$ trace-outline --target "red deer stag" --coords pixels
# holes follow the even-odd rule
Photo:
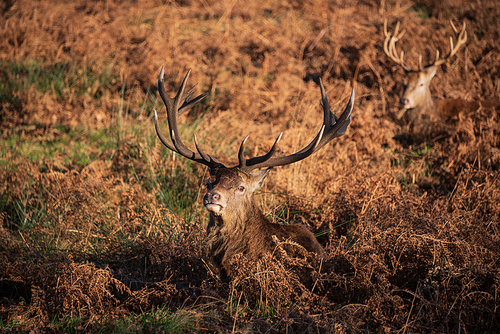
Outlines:
[[[431,129],[430,125],[436,121],[446,119],[457,115],[462,111],[471,111],[477,109],[480,105],[476,102],[469,102],[459,99],[448,99],[436,101],[432,98],[430,90],[430,83],[432,79],[441,65],[450,60],[467,41],[467,35],[465,22],[461,31],[457,30],[451,21],[450,22],[455,34],[459,36],[455,45],[451,36],[450,39],[450,53],[444,58],[440,58],[439,50],[436,53],[436,58],[434,62],[425,66],[422,65],[422,56],[419,57],[419,66],[418,70],[414,70],[407,65],[404,61],[404,53],[402,50],[399,56],[395,46],[404,34],[405,30],[398,34],[400,24],[398,21],[393,36],[387,30],[387,20],[384,21],[384,33],[385,37],[384,46],[384,52],[388,57],[403,68],[405,75],[403,82],[403,94],[400,99],[400,104],[403,109],[400,118],[405,111],[407,120],[412,130],[413,134],[426,136]]]
[[[254,200],[254,193],[262,184],[272,167],[286,165],[305,159],[335,138],[344,134],[351,120],[354,97],[353,89],[347,106],[339,119],[331,112],[325,91],[321,80],[320,85],[324,115],[323,124],[318,134],[306,147],[295,153],[287,156],[273,157],[282,134],[277,138],[269,152],[264,155],[248,159],[244,158],[244,145],[248,136],[241,143],[238,155],[239,164],[234,167],[226,167],[215,158],[202,150],[198,144],[196,136],[193,137],[197,153],[187,148],[182,141],[178,127],[178,116],[206,97],[206,93],[191,99],[195,86],[184,92],[190,71],[188,71],[177,94],[173,99],[168,96],[164,87],[164,71],[162,66],[158,81],[158,91],[166,107],[171,142],[162,134],[155,109],[155,129],[162,143],[171,150],[191,160],[208,166],[210,176],[206,184],[207,192],[202,200],[210,216],[207,228],[207,254],[221,271],[221,276],[226,277],[231,274],[230,261],[234,255],[241,253],[252,259],[257,259],[267,253],[272,253],[275,247],[273,236],[281,241],[288,240],[300,245],[308,251],[323,255],[324,251],[312,233],[305,227],[299,224],[285,225],[271,223],[260,210]]]

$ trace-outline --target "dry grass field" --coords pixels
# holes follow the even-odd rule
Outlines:
[[[412,141],[406,124],[398,118],[402,71],[383,52],[385,18],[392,30],[398,20],[407,31],[401,46],[410,65],[416,67],[419,53],[430,62],[437,48],[443,55],[449,51],[450,21],[467,24],[468,42],[449,63],[440,69],[430,87],[435,98],[462,98],[469,101],[500,97],[500,3],[496,0],[304,0],[263,1],[221,0],[118,0],[96,1],[13,0],[0,3],[0,332],[80,333],[500,333],[500,110],[482,108],[438,124],[444,134],[421,142]],[[323,261],[312,256],[290,258],[280,252],[254,263],[241,256],[234,259],[235,276],[222,282],[203,251],[207,215],[201,201],[208,170],[166,150],[155,136],[152,111],[157,108],[163,128],[167,127],[164,107],[157,94],[156,81],[163,64],[168,94],[176,92],[187,70],[192,69],[190,84],[198,83],[195,94],[209,92],[209,97],[180,118],[182,138],[192,149],[194,132],[204,150],[231,166],[236,164],[239,142],[248,134],[248,156],[267,152],[280,132],[284,133],[278,150],[285,155],[307,144],[323,122],[318,81],[321,76],[334,113],[341,113],[353,86],[357,96],[348,132],[302,162],[273,169],[256,198],[264,211],[275,223],[304,223],[318,238],[328,255]]]

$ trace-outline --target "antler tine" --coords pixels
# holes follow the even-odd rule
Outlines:
[[[210,93],[204,93],[198,96],[192,100],[190,100],[193,94],[197,84],[193,85],[189,90],[183,93],[181,99],[178,98],[179,92],[184,89],[191,70],[189,70],[185,77],[183,81],[184,87],[183,85],[174,99],[175,101],[176,97],[178,101],[183,100],[184,101],[181,107],[177,109],[178,111],[177,115],[179,116],[192,107],[198,102],[205,98]],[[158,79],[158,90],[161,97],[165,105],[168,103],[172,108],[178,107],[173,105],[173,99],[169,98],[165,90],[164,85],[164,68],[163,65]]]
[[[345,109],[340,118],[336,116],[331,112],[325,90],[322,82],[320,78],[320,85],[324,115],[323,119],[323,123],[320,130],[313,140],[305,147],[296,153],[286,156],[272,158],[277,144],[281,138],[281,134],[275,142],[272,148],[266,155],[244,160],[242,153],[242,147],[246,140],[244,140],[240,149],[240,164],[238,167],[245,172],[249,172],[255,169],[269,167],[273,167],[291,164],[306,158],[324,146],[333,139],[344,134],[351,120],[351,115],[355,96],[354,89],[352,89],[349,101]]]
[[[462,29],[458,37],[457,45],[455,46],[453,54],[455,54],[462,45],[466,43],[467,39],[467,33],[465,29],[466,29],[466,23],[465,21]],[[454,30],[456,30],[455,27]]]
[[[454,45],[453,38],[454,37],[450,36],[450,52],[445,58],[441,59],[439,59],[439,52],[437,52],[436,61],[432,64],[429,66],[437,66],[441,65],[447,61],[458,52],[459,49],[465,44],[467,40],[466,23],[464,22],[462,29],[459,34],[458,33],[458,31],[452,21],[450,19],[450,23],[454,32],[459,35],[458,36],[458,37],[456,45]]]
[[[158,90],[166,108],[171,140],[171,144],[161,131],[156,110],[155,111],[155,130],[162,143],[171,150],[178,153],[187,158],[196,162],[201,163],[211,168],[221,165],[217,160],[209,155],[204,153],[199,146],[195,136],[195,144],[198,151],[198,154],[192,151],[185,146],[180,137],[178,127],[178,116],[208,95],[207,93],[198,96],[192,100],[189,100],[193,93],[195,85],[184,94],[184,90],[191,70],[188,71],[183,81],[179,90],[173,99],[168,96],[165,90],[164,83],[164,69],[163,65],[158,79]],[[184,100],[182,105],[179,109],[180,100]]]
[[[399,57],[394,44],[402,38],[406,31],[404,30],[398,35],[400,24],[400,22],[398,21],[393,35],[387,31],[387,19],[385,19],[384,24],[384,34],[386,38],[384,42],[384,51],[389,58],[399,65],[403,67],[404,70],[409,71],[412,69],[404,63],[404,53],[402,50]]]
[[[323,126],[325,126],[325,134],[321,136],[316,147],[315,151],[330,141],[334,138],[338,137],[344,134],[347,128],[350,123],[352,115],[351,114],[353,107],[354,100],[355,96],[354,88],[352,89],[350,97],[348,104],[345,109],[340,118],[335,115],[331,112],[327,96],[321,78],[320,81],[320,87],[322,98],[322,103],[324,114],[324,121]],[[321,132],[318,134],[321,135]]]
[[[205,162],[209,163],[210,165],[209,164],[210,167],[212,163],[216,162],[214,163],[218,164],[211,156],[205,153],[204,152],[199,145],[197,139],[196,135],[194,133],[193,138],[194,138],[195,146],[198,152]]]
[[[458,31],[455,26],[452,20],[450,18],[450,23],[452,28],[456,35],[457,33],[458,35]]]
[[[439,50],[436,50],[436,61],[435,59],[434,64],[439,60],[440,53]]]
[[[161,142],[168,148],[173,151],[177,151],[176,150],[172,143],[170,143],[166,137],[165,137],[161,131],[160,126],[158,120],[157,112],[158,111],[154,110],[154,119],[155,129],[158,136]]]
[[[249,136],[247,135],[242,142],[239,149],[238,156],[239,162],[239,166],[244,167],[246,167],[246,160],[244,157],[244,145],[247,140]]]
[[[279,136],[278,136],[270,150],[264,156],[254,157],[250,159],[244,159],[244,145],[248,137],[248,136],[243,140],[240,146],[239,153],[238,158],[239,156],[239,163],[238,168],[247,171],[247,172],[260,167],[252,167],[264,163],[270,159],[274,154],[276,150],[278,144],[282,137],[283,133],[281,132]]]

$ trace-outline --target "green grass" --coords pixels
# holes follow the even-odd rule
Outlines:
[[[2,194],[0,198],[0,212],[6,212],[11,218],[6,227],[10,230],[17,232],[31,231],[35,227],[37,222],[44,220],[46,216],[46,206],[39,193],[38,196],[32,193],[31,185],[34,181],[33,178],[28,178],[24,185],[25,191],[22,197],[10,200],[6,194]],[[34,196],[36,200],[32,200]]]
[[[61,221],[67,219],[67,213],[78,212],[80,204],[73,199],[66,204],[54,209],[54,198],[40,180],[36,181],[37,189],[32,187],[34,177],[40,177],[43,181],[53,171],[65,174],[81,172],[94,162],[103,160],[111,169],[104,172],[126,184],[138,184],[140,193],[155,195],[156,203],[138,203],[134,210],[148,226],[155,226],[147,233],[168,238],[172,241],[179,241],[185,225],[205,219],[204,211],[198,204],[206,175],[204,168],[171,152],[161,145],[159,158],[152,151],[157,140],[151,116],[144,118],[154,107],[163,113],[155,96],[148,92],[144,95],[143,102],[137,112],[129,110],[131,103],[125,99],[125,87],[123,86],[113,112],[114,121],[107,129],[89,130],[80,127],[74,128],[59,124],[38,132],[35,124],[21,133],[13,131],[7,136],[0,138],[0,172],[10,175],[23,174],[24,189],[15,195],[7,193],[0,196],[0,209],[9,217],[3,224],[11,238],[44,252],[58,251],[75,252],[75,245],[85,237],[84,230],[89,229],[87,240],[93,253],[105,252],[110,241],[129,248],[138,236],[146,233],[145,227],[133,234],[119,226],[120,233],[113,233],[117,226],[107,195],[99,192],[95,193],[93,202],[103,203],[103,208],[91,209],[85,219],[87,228],[71,228],[72,232],[61,237]],[[28,89],[31,84],[42,90],[48,89],[47,78],[55,78],[56,86],[60,84],[61,73],[69,71],[72,67],[63,65],[43,66],[39,63],[27,61],[25,66],[17,63],[3,64],[0,73],[15,78],[17,73],[26,73],[23,78],[17,75],[20,80],[7,82],[2,86],[14,90]],[[185,144],[193,148],[192,137],[203,121],[203,116],[179,125]],[[154,216],[142,214],[144,204],[149,209],[160,207],[163,212],[168,211],[178,217],[172,222],[172,214]],[[23,172],[27,163],[31,164],[33,175]],[[131,208],[122,208],[119,203],[115,211],[121,212]],[[107,73],[95,73],[95,77],[109,77]],[[200,143],[205,144],[209,139],[201,138]],[[142,115],[142,120],[137,119],[136,115]],[[168,128],[166,124],[162,124],[162,128]]]
[[[45,64],[39,61],[33,60],[28,60],[24,62],[0,62],[0,102],[14,104],[19,101],[14,92],[27,91],[32,85],[41,93],[51,92],[57,99],[71,99],[72,95],[81,96],[86,93],[90,94],[93,98],[98,99],[103,95],[106,90],[116,90],[117,81],[117,77],[112,71],[112,62],[102,65],[92,64],[82,67],[76,63],[67,63],[63,62],[50,64]]]
[[[56,332],[73,334],[80,333],[83,331],[101,334],[110,334],[155,333],[179,333],[192,332],[195,328],[195,323],[198,315],[190,311],[181,309],[173,312],[163,306],[156,309],[136,315],[123,316],[117,319],[96,321],[88,325],[82,317],[66,318],[54,318],[48,327],[51,331]],[[17,324],[2,324],[0,321],[0,326],[15,328]]]
[[[140,121],[129,111],[123,86],[114,110],[114,121],[107,129],[87,130],[82,127],[74,128],[59,124],[42,131],[36,131],[36,125],[20,134],[13,130],[8,136],[0,137],[0,173],[6,177],[20,175],[25,186],[15,194],[8,192],[0,196],[0,210],[7,215],[8,219],[3,220],[3,225],[9,233],[9,242],[17,239],[17,244],[35,248],[43,253],[55,251],[78,252],[77,244],[87,237],[86,241],[94,253],[106,252],[110,241],[129,248],[138,236],[146,233],[145,226],[135,234],[125,230],[126,226],[116,226],[116,213],[131,209],[111,205],[106,191],[95,193],[82,204],[73,199],[62,199],[60,194],[51,194],[41,181],[52,182],[47,177],[53,171],[69,175],[74,172],[76,176],[95,161],[103,161],[111,168],[107,171],[102,171],[120,182],[139,185],[139,191],[145,194],[154,194],[157,202],[144,204],[149,208],[160,205],[161,209],[175,214],[181,218],[172,223],[172,214],[156,216],[144,215],[140,203],[133,208],[146,225],[153,225],[152,235],[168,236],[170,240],[178,241],[182,231],[177,222],[192,223],[198,219],[201,209],[195,210],[204,182],[200,180],[205,172],[190,161],[177,156],[177,162],[173,163],[174,154],[162,146],[159,161],[154,161],[152,151],[156,138],[151,116]],[[47,78],[55,78],[55,85],[64,84],[60,82],[61,73],[67,72],[72,67],[59,65],[41,67],[39,63],[27,62],[25,66],[15,63],[9,65],[3,64],[0,73],[15,78],[17,73],[26,73],[23,77],[17,75],[18,80],[3,82],[4,92],[8,86],[9,91],[27,89],[31,84],[42,90],[47,89]],[[88,227],[72,228],[61,237],[61,222],[66,221],[68,212],[74,214],[81,212],[83,221],[79,223]],[[191,124],[180,125],[183,138],[191,138],[201,122],[200,118]],[[153,109],[158,102],[152,95],[145,95],[139,111],[144,117],[144,111]],[[95,78],[108,77],[107,73],[95,73]],[[80,206],[90,204],[86,211]],[[30,164],[29,172],[25,172],[27,163]],[[91,209],[97,203],[103,207]],[[193,147],[192,140],[184,140]],[[62,196],[75,196],[70,193]],[[174,168],[165,168],[168,164]],[[118,227],[119,233],[114,232]]]
[[[85,131],[82,129],[75,129],[64,131],[60,131],[57,127],[52,131],[37,137],[27,137],[21,134],[13,134],[6,138],[0,139],[0,159],[4,159],[10,158],[15,157],[24,159],[34,164],[38,164],[44,161],[51,162],[57,162],[66,166],[71,165],[76,168],[85,166],[98,159],[100,155],[116,146],[116,139],[110,135],[108,129]],[[6,164],[5,159],[3,163]]]
[[[432,153],[432,146],[431,146],[427,144],[425,147],[418,147],[414,149],[411,150],[410,154],[413,156],[420,157],[424,157]]]
[[[397,181],[406,189],[410,188],[411,184],[416,183],[424,177],[432,176],[434,171],[432,164],[434,154],[432,146],[428,145],[424,147],[419,147],[401,152],[397,151],[391,152],[392,156],[391,161],[391,166],[395,172]]]
[[[424,20],[428,20],[431,16],[432,18],[432,9],[424,4],[417,3],[412,7],[415,12],[417,12],[418,17],[419,17]]]

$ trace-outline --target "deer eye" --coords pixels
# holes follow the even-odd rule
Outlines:
[[[236,189],[240,192],[242,192],[246,189],[245,188],[244,186],[240,186]]]

